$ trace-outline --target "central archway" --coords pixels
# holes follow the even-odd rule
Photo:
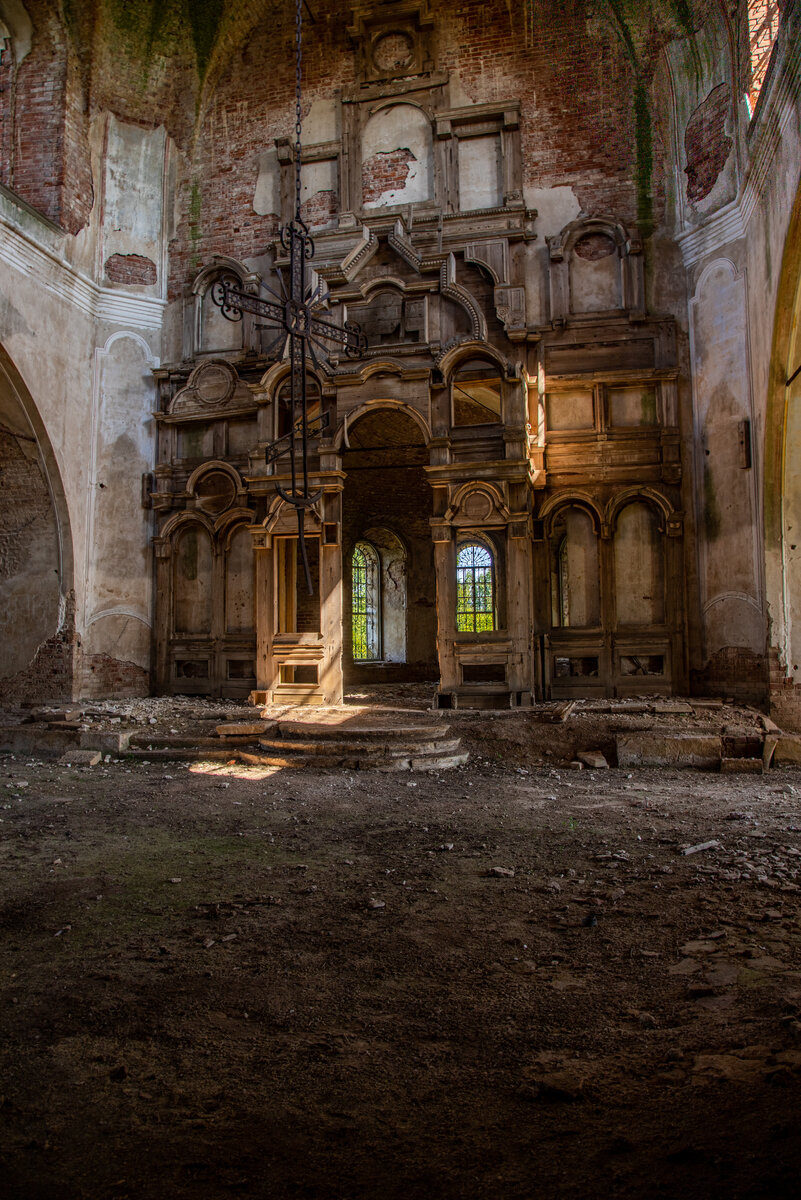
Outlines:
[[[377,403],[348,426],[347,447],[343,446],[342,463],[346,476],[343,510],[343,579],[344,599],[343,670],[345,685],[435,681],[439,678],[434,560],[431,532],[432,493],[424,470],[429,458],[422,426],[396,403],[384,405]]]
[[[0,346],[0,576],[0,606],[4,620],[4,649],[0,677],[6,699],[72,698],[76,688],[74,655],[76,647],[72,541],[67,505],[56,460],[43,423],[23,379],[5,350]]]

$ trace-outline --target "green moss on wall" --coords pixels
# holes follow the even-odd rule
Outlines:
[[[199,75],[201,79],[205,76],[222,17],[225,0],[188,0],[188,14]]]
[[[114,26],[124,41],[128,50],[148,64],[154,56],[175,53],[181,33],[191,41],[200,79],[205,76],[223,15],[225,0],[107,0],[109,14]],[[66,0],[67,4],[74,5],[77,0]]]
[[[198,181],[193,181],[190,198],[189,213],[189,234],[192,251],[190,263],[193,269],[197,270],[200,266],[199,246],[201,239],[201,225],[202,193]]]
[[[653,230],[653,206],[652,183],[653,159],[653,133],[650,114],[647,89],[641,78],[637,78],[634,91],[635,137],[635,181],[636,185],[638,222],[644,237],[648,237]]]

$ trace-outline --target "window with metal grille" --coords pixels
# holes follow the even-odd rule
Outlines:
[[[380,632],[380,563],[377,551],[368,542],[359,542],[355,547],[352,560],[352,652],[354,661],[376,661],[381,657]]]
[[[750,110],[754,109],[766,76],[772,51],[778,32],[780,12],[777,0],[748,0],[749,47],[751,74],[751,80],[747,97]]]
[[[490,631],[495,628],[495,611],[494,565],[492,554],[483,544],[470,543],[460,547],[457,556],[457,607],[456,622],[458,632],[477,632]]]

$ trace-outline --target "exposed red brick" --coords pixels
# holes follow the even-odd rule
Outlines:
[[[592,233],[581,237],[575,244],[574,251],[577,256],[588,261],[597,261],[614,253],[615,249],[615,243],[610,237],[602,233]]]
[[[704,199],[712,190],[726,162],[732,147],[732,140],[725,132],[725,122],[730,109],[731,95],[728,85],[722,84],[713,89],[692,115],[685,131],[685,143],[687,186],[687,199],[694,203]]]
[[[145,256],[115,254],[106,260],[105,267],[106,278],[109,282],[127,285],[154,285],[157,281],[157,268],[155,263]]]
[[[337,193],[330,190],[318,191],[301,205],[301,218],[309,228],[319,228],[328,224],[339,213],[339,203]]]
[[[362,174],[363,203],[374,203],[387,193],[403,189],[408,178],[411,168],[409,164],[417,160],[414,154],[407,148],[400,148],[385,152],[378,152],[363,163]]]
[[[71,699],[75,696],[76,671],[76,658],[79,652],[79,639],[75,630],[75,606],[74,593],[70,593],[60,629],[39,646],[32,662],[23,671],[2,680],[3,697],[9,701],[39,701]]]
[[[768,669],[765,657],[742,647],[724,647],[713,655],[702,670],[690,672],[692,695],[722,695],[734,697],[738,702],[762,705],[767,702],[769,688]]]
[[[148,671],[129,661],[118,660],[104,654],[85,655],[81,664],[79,696],[86,699],[99,698],[146,696],[150,691],[150,680]]]

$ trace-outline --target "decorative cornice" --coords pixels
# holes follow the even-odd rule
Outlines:
[[[160,298],[100,286],[64,258],[61,251],[66,235],[58,236],[52,223],[28,210],[27,206],[17,205],[14,196],[4,188],[0,203],[0,262],[32,281],[71,307],[100,322],[141,330],[156,331],[161,329],[166,301]],[[22,229],[22,225],[31,227],[30,233]]]

